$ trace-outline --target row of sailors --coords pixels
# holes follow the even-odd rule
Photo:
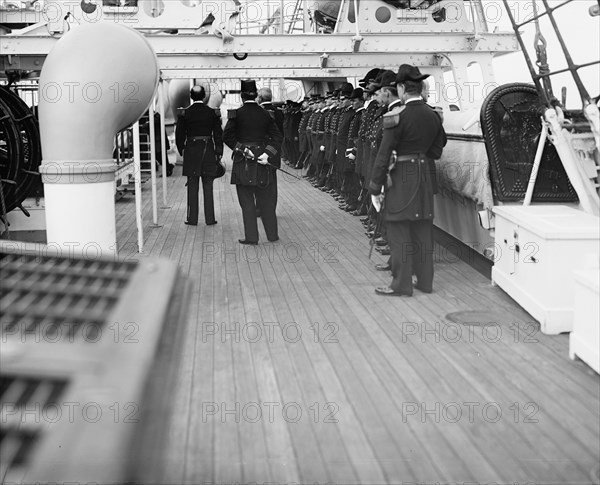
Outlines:
[[[366,215],[369,199],[367,189],[372,169],[383,135],[383,115],[403,103],[395,94],[396,73],[390,70],[372,69],[359,83],[360,87],[354,89],[351,83],[344,83],[341,88],[325,97],[316,95],[305,101],[301,109],[297,103],[288,104],[284,111],[284,123],[288,124],[284,131],[284,159],[289,165],[307,170],[306,177],[318,188],[333,195],[340,200],[342,209],[355,215]],[[428,89],[426,80],[422,96],[427,101]]]
[[[413,244],[428,246],[433,244],[431,225],[432,214],[422,214],[426,220],[406,223],[418,236],[415,241],[403,233],[403,224],[381,224],[382,219],[377,217],[378,208],[373,199],[373,177],[378,178],[374,167],[384,135],[384,119],[388,119],[387,128],[395,129],[405,100],[427,102],[429,87],[425,78],[414,66],[403,65],[397,74],[391,70],[373,69],[359,82],[360,87],[354,89],[351,83],[344,83],[338,91],[327,97],[315,96],[303,106],[302,112],[297,108],[287,110],[290,127],[298,122],[298,149],[287,153],[298,153],[298,159],[288,155],[288,165],[306,169],[306,177],[314,186],[334,196],[340,203],[340,208],[357,216],[364,216],[361,220],[367,229],[367,234],[377,245],[377,250],[383,255],[390,255],[389,262],[375,266],[379,271],[392,270],[393,281],[389,287],[376,288],[376,293],[384,295],[411,295],[413,285],[409,282],[412,273],[416,288],[427,293],[432,292],[433,264],[425,250],[421,256],[406,264],[405,248]],[[431,195],[437,192],[434,158],[440,158],[437,153],[433,158],[429,155],[423,158]],[[399,79],[418,82],[422,87],[421,98],[413,93],[409,95],[404,88],[400,97],[397,87]],[[439,128],[436,144],[440,145],[434,151],[440,150],[447,141],[443,128]],[[289,141],[295,141],[295,131],[284,134]],[[392,174],[388,168],[388,190],[392,185]],[[441,110],[431,108],[436,111],[441,119]],[[421,216],[415,212],[414,217],[419,220]],[[433,124],[431,130],[438,130]],[[406,205],[410,204],[416,192]]]

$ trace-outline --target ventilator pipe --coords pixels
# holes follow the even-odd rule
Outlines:
[[[169,84],[168,95],[170,105],[174,120],[177,121],[180,108],[187,108],[190,104],[190,95],[191,79],[172,79]],[[177,150],[176,153],[176,163],[181,164],[183,163],[183,159]]]
[[[157,58],[151,47],[142,35],[127,27],[107,22],[79,26],[58,41],[46,59],[40,76],[39,91],[39,117],[43,159],[40,170],[44,184],[48,244],[57,245],[68,251],[86,256],[116,253],[116,239],[114,193],[114,173],[116,165],[112,157],[115,134],[139,119],[149,106],[158,84],[159,74]]]
[[[221,92],[217,90],[214,90],[210,95],[209,99],[207,103],[208,107],[218,111],[220,108],[223,101],[223,97]]]
[[[175,120],[177,120],[178,114],[177,110],[180,108],[184,108],[190,106],[190,91],[191,85],[189,79],[172,79],[169,84],[168,93],[169,103]]]
[[[162,90],[161,92],[163,101],[163,105],[164,115],[165,124],[170,125],[174,123],[176,119],[172,114],[169,96],[169,87],[170,81],[163,80],[159,87],[160,90],[162,86]]]

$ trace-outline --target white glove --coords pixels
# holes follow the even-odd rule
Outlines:
[[[321,152],[325,151],[325,146],[323,145],[320,146],[320,151],[323,151]]]
[[[248,158],[254,158],[255,156],[253,152],[248,148],[246,146],[243,151],[244,156]]]
[[[262,165],[268,165],[268,156],[265,152],[258,157],[257,162]]]
[[[350,153],[346,155],[348,159],[352,161],[356,159],[356,157],[351,151]]]
[[[371,195],[371,198],[373,206],[377,212],[380,212],[381,211],[383,195]]]

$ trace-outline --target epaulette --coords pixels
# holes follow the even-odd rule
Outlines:
[[[396,127],[399,123],[400,119],[400,113],[407,107],[404,105],[395,107],[389,112],[383,115],[383,126],[387,129]]]
[[[228,109],[227,114],[228,120],[231,119],[235,119],[237,116],[237,109]]]

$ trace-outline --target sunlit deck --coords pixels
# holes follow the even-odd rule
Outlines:
[[[378,254],[368,260],[368,242],[358,219],[338,209],[335,200],[304,182],[280,175],[278,215],[281,241],[267,244],[262,227],[259,247],[241,247],[236,240],[243,236],[241,213],[229,174],[215,183],[216,226],[185,226],[185,182],[179,166],[169,181],[168,208],[159,210],[159,227],[151,229],[150,182],[144,184],[145,253],[138,257],[159,256],[176,261],[193,286],[181,368],[172,402],[173,426],[163,442],[164,460],[154,477],[160,483],[354,483],[373,484],[413,482],[477,482],[557,484],[598,483],[600,448],[600,378],[585,364],[568,358],[568,335],[546,336],[539,331],[539,325],[498,287],[462,261],[438,246],[433,295],[416,292],[412,298],[386,298],[374,294],[373,287],[390,282],[388,274],[375,271],[374,263],[384,261]],[[134,201],[131,195],[117,202],[117,235],[122,257],[137,258]],[[475,312],[462,317],[472,325],[453,323],[447,316],[455,312]]]

